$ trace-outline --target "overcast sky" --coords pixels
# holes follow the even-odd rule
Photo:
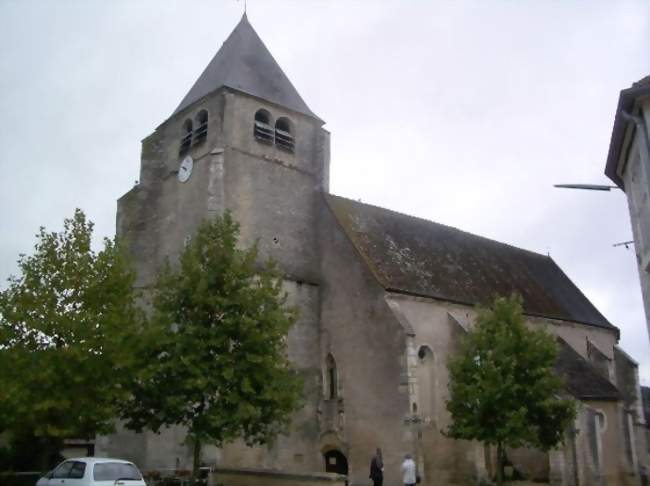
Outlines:
[[[619,91],[650,72],[650,1],[625,1],[324,1],[248,0],[248,15],[252,24],[312,110],[325,120],[332,135],[331,192],[429,219],[551,256],[621,333],[621,347],[641,363],[642,383],[650,385],[650,351],[633,248],[611,246],[632,239],[625,194],[553,189],[554,182],[609,183],[603,172]],[[244,4],[233,0],[192,1],[54,1],[0,0],[0,203],[5,212],[0,221],[0,280],[15,272],[18,253],[31,251],[39,225],[57,231],[78,206],[95,222],[98,236],[113,236],[117,198],[131,188],[139,173],[140,141],[170,115],[239,20]]]

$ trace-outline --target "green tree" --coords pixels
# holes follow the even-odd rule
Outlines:
[[[39,439],[44,449],[42,468],[48,467],[47,460],[65,438],[91,438],[97,433],[106,433],[112,430],[120,402],[128,399],[129,395],[124,379],[136,368],[137,345],[141,340],[144,320],[133,291],[134,274],[128,260],[115,242],[105,238],[102,250],[96,252],[91,247],[93,225],[80,210],[76,210],[73,218],[65,220],[63,232],[47,232],[41,227],[32,256],[21,255],[18,261],[20,275],[9,277],[7,288],[0,293],[0,430],[17,438],[30,434]]]
[[[460,352],[449,360],[450,382],[450,399],[446,405],[453,421],[446,433],[454,438],[480,441],[497,447],[497,484],[502,485],[505,447],[529,446],[547,450],[562,442],[564,432],[575,417],[575,403],[570,399],[560,398],[564,395],[562,380],[553,372],[557,351],[555,339],[543,329],[529,329],[524,322],[521,297],[513,296],[509,298],[496,297],[490,308],[479,309],[475,324],[463,341]]]
[[[134,398],[124,409],[127,426],[138,431],[147,428],[157,432],[162,426],[183,425],[188,429],[188,441],[193,447],[193,473],[197,476],[202,444],[221,445],[236,438],[243,438],[249,445],[267,443],[288,424],[291,413],[299,406],[302,386],[300,378],[291,368],[286,352],[286,335],[297,317],[297,310],[286,306],[286,295],[282,288],[282,279],[272,261],[263,267],[256,265],[257,247],[237,249],[239,226],[227,212],[223,217],[204,222],[181,254],[177,271],[168,263],[163,266],[154,289],[152,320],[165,334],[158,347],[150,351],[150,364],[145,371],[145,376],[134,390]]]

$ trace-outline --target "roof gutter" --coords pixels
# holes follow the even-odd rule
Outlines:
[[[648,161],[650,158],[650,141],[648,135],[647,125],[643,116],[633,115],[622,109],[621,115],[626,121],[633,122],[635,125],[637,130],[641,132],[641,138],[642,142],[640,145],[639,149],[641,153],[641,158],[643,159],[642,155],[644,150]]]
[[[386,292],[408,296],[447,302],[467,306],[474,307],[478,304],[475,303],[443,297],[410,291],[387,286],[379,280],[379,284],[383,287]],[[552,316],[543,314],[535,313],[524,310],[523,314],[530,317],[541,318],[572,323],[594,327],[616,333],[617,341],[620,340],[620,329],[612,324],[608,326],[600,324],[572,319],[565,317]]]

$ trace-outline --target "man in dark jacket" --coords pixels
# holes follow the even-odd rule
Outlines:
[[[377,447],[375,455],[372,458],[370,466],[370,477],[373,482],[373,486],[383,486],[383,462],[381,449]]]

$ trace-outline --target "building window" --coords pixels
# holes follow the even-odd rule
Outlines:
[[[326,388],[325,392],[328,399],[335,399],[339,396],[338,389],[338,373],[335,360],[331,354],[328,354],[326,361]]]
[[[281,118],[276,121],[275,127],[275,142],[278,147],[289,152],[294,152],[294,138],[292,134],[291,121],[287,118]]]
[[[257,140],[267,143],[272,144],[273,142],[273,131],[271,123],[271,116],[269,112],[265,110],[261,109],[256,112],[255,116],[254,129],[254,135]]]
[[[418,413],[422,418],[437,421],[436,396],[436,374],[434,354],[431,348],[426,345],[421,345],[417,351],[418,360],[415,372],[417,383],[417,393],[413,407],[413,414]]]
[[[433,359],[433,354],[431,350],[428,346],[424,345],[419,348],[418,353],[418,357],[421,363],[422,362],[429,360]]]
[[[181,140],[179,154],[181,156],[187,153],[192,145],[193,125],[191,119],[187,119],[183,124],[181,131]]]
[[[192,145],[197,145],[206,140],[207,136],[208,126],[208,114],[206,110],[201,110],[197,115],[195,119],[196,129],[195,129],[193,138]]]

